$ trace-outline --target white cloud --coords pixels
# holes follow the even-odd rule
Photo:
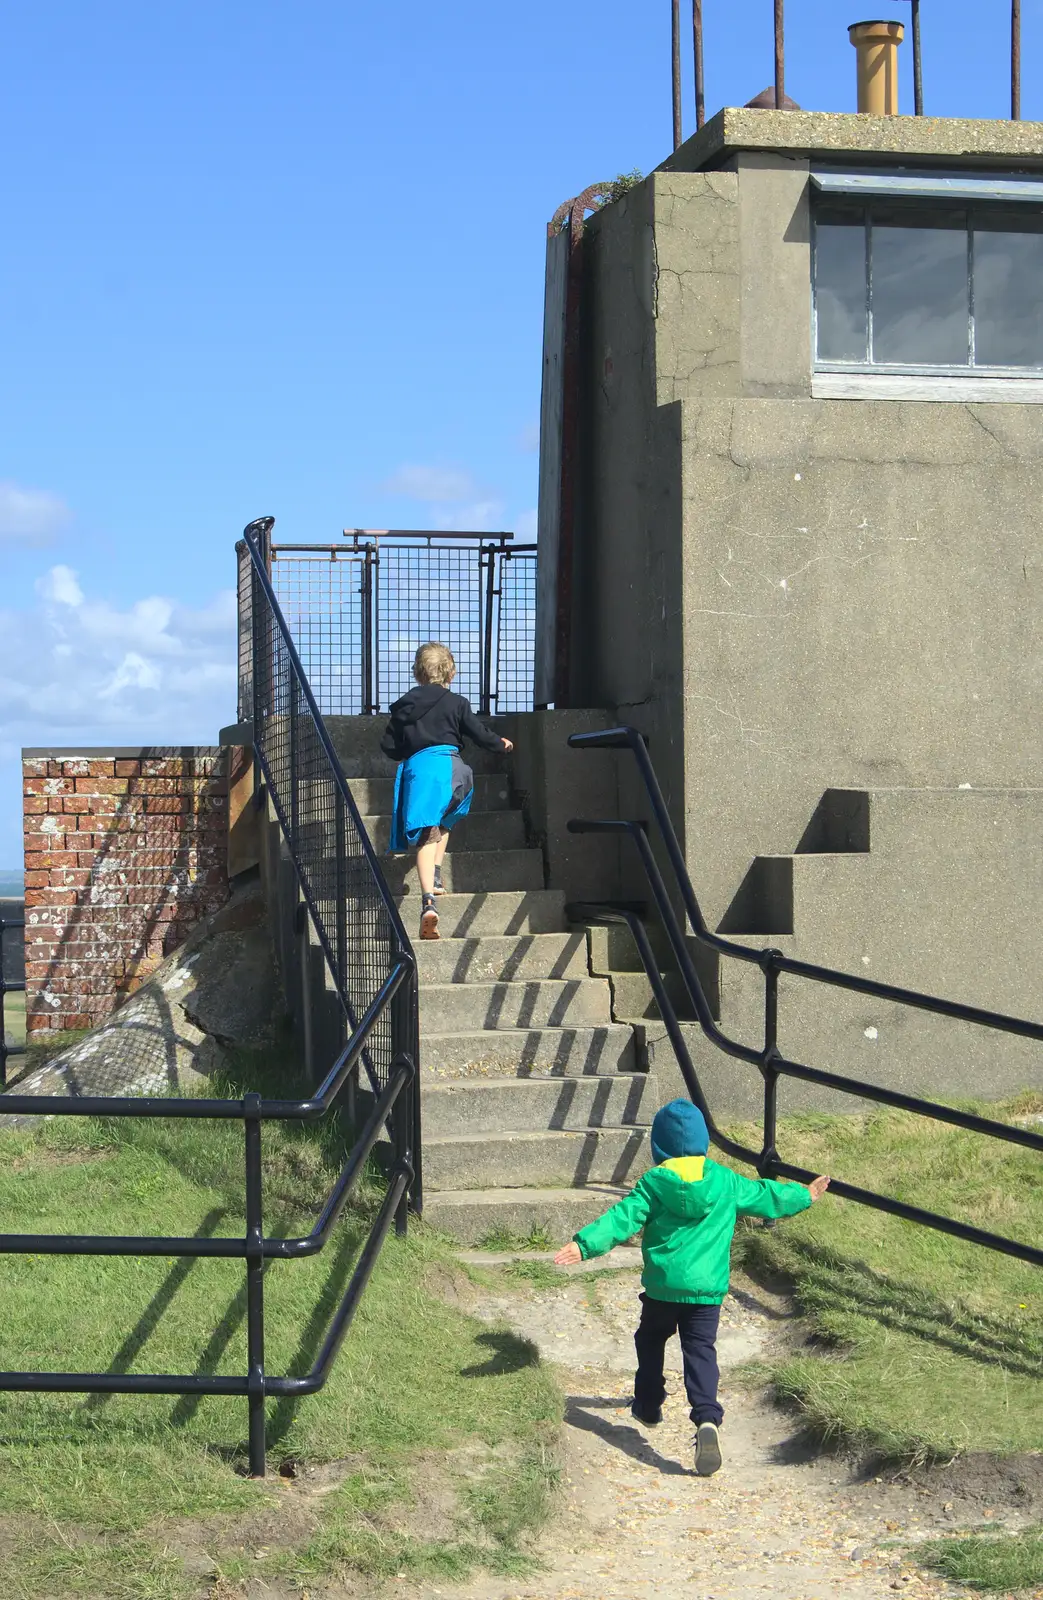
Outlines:
[[[60,497],[48,491],[25,488],[11,481],[0,481],[0,541],[21,542],[32,545],[46,544],[70,522],[72,513]]]
[[[130,688],[148,690],[159,690],[162,685],[161,675],[156,663],[148,661],[136,652],[128,652],[117,668],[110,682],[99,690],[99,699],[111,699],[123,689]]]
[[[406,464],[399,467],[380,487],[386,493],[428,503],[461,502],[472,499],[479,491],[472,475],[461,469]]]
[[[457,504],[443,512],[435,513],[434,524],[437,529],[481,533],[503,531],[504,505],[501,500],[490,497]]]
[[[387,493],[414,500],[426,507],[426,524],[435,530],[483,533],[503,531],[505,506],[501,498],[482,488],[470,473],[462,469],[403,464],[381,487]]]
[[[47,572],[36,584],[37,591],[45,601],[74,608],[82,604],[84,597],[77,580],[76,575],[68,566],[56,565]]]
[[[515,520],[514,530],[516,539],[520,543],[535,543],[537,538],[538,513],[536,509],[529,509],[519,514]]]
[[[224,591],[199,609],[183,606],[163,596],[145,596],[124,607],[86,591],[79,575],[67,566],[55,565],[36,582],[39,605],[0,613],[0,635],[6,642],[0,665],[0,745],[213,742],[220,726],[234,719],[236,694],[235,594]]]

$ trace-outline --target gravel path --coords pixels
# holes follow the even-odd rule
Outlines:
[[[638,1283],[632,1252],[618,1251],[610,1261],[627,1260],[627,1270],[609,1274],[577,1272],[565,1287],[537,1288],[515,1280],[471,1308],[490,1321],[503,1320],[536,1343],[545,1359],[555,1362],[566,1393],[566,1492],[557,1523],[542,1544],[543,1571],[529,1579],[484,1579],[462,1587],[427,1585],[413,1592],[413,1600],[631,1600],[645,1595],[664,1600],[858,1600],[893,1600],[896,1591],[932,1600],[966,1592],[921,1573],[906,1552],[918,1539],[953,1529],[952,1510],[926,1491],[879,1481],[857,1482],[841,1461],[811,1452],[788,1416],[737,1370],[797,1336],[788,1303],[739,1278],[723,1310],[721,1342],[725,1466],[712,1480],[695,1477],[676,1340],[668,1348],[668,1397],[663,1424],[652,1430],[634,1423],[629,1412]]]

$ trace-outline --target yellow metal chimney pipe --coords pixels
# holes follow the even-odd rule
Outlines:
[[[898,114],[898,46],[904,38],[904,28],[901,23],[890,21],[865,21],[849,26],[849,37],[857,52],[858,112],[881,116]]]

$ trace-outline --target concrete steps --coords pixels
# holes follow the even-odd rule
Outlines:
[[[480,894],[492,892],[542,889],[544,881],[543,857],[538,849],[518,849],[461,851],[446,856],[443,868],[443,881],[448,892]],[[415,855],[398,857],[384,857],[382,862],[385,878],[392,890],[415,898],[419,907],[419,887],[415,867]]]
[[[599,1078],[545,1076],[472,1082],[453,1080],[442,1083],[425,1080],[422,1091],[425,1140],[464,1135],[500,1134],[504,1128],[518,1131],[585,1130],[639,1124],[650,1111],[654,1114],[654,1082],[644,1073],[620,1073]]]
[[[540,889],[509,891],[478,891],[470,893],[447,893],[438,900],[439,925],[442,941],[512,935],[524,936],[557,932],[565,927],[564,896],[562,891]],[[405,912],[416,908],[416,889],[411,903],[409,896],[400,897],[400,905]],[[431,945],[432,952],[439,947]]]
[[[656,1079],[639,1071],[634,1029],[613,1021],[611,984],[591,969],[589,933],[567,926],[562,893],[544,888],[544,853],[527,842],[523,813],[514,803],[508,763],[503,757],[465,751],[476,772],[474,811],[452,831],[442,874],[448,892],[438,900],[440,941],[415,943],[420,979],[421,1080],[426,1218],[464,1243],[538,1236],[561,1243],[614,1202],[649,1164],[648,1129],[659,1101]],[[387,857],[394,766],[378,753],[383,718],[329,718],[328,725],[368,831],[411,933],[421,906],[414,856]]]
[[[614,1024],[598,1027],[470,1030],[444,1034],[428,1034],[423,1041],[421,1070],[425,1076],[452,1077],[475,1077],[548,1075],[561,1077],[600,1076],[616,1072],[631,1073],[637,1066],[633,1028]]]
[[[416,950],[422,983],[442,983],[523,982],[535,979],[587,978],[588,974],[586,936],[578,932],[474,937],[443,937],[439,942],[420,943]]]
[[[608,1024],[612,1021],[610,988],[607,981],[588,977],[568,980],[545,979],[528,982],[420,984],[420,1033],[450,1033],[476,1028],[483,1030],[558,1027],[580,1024]]]
[[[618,1185],[635,1182],[649,1164],[647,1125],[557,1130],[517,1131],[477,1134],[468,1133],[424,1139],[425,1183],[435,1189],[461,1191],[491,1187],[578,1187],[590,1182]]]
[[[530,1241],[535,1235],[556,1245],[566,1240],[622,1197],[627,1189],[610,1185],[590,1184],[574,1188],[522,1188],[496,1187],[485,1190],[426,1191],[425,1218],[431,1224],[454,1236],[460,1243],[470,1245],[499,1241]]]

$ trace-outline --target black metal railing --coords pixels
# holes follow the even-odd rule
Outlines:
[[[240,687],[240,711],[251,723],[257,775],[271,799],[349,1031],[357,1027],[359,1016],[371,1003],[398,962],[408,962],[415,975],[375,1026],[362,1057],[373,1093],[382,1093],[395,1056],[419,1057],[419,1030],[415,962],[411,944],[334,748],[268,574],[272,517],[250,523],[238,548],[240,618],[249,622],[248,646],[240,645],[240,667],[249,663]],[[415,1097],[413,1204],[421,1205],[419,1097]]]
[[[965,1129],[975,1133],[1043,1152],[1043,1135],[850,1076],[814,1068],[784,1057],[778,1047],[778,980],[781,973],[1017,1036],[1043,1041],[1043,1025],[796,960],[775,949],[754,950],[709,931],[702,914],[643,736],[631,727],[572,735],[568,743],[576,749],[628,748],[634,757],[691,928],[698,943],[724,956],[758,966],[765,976],[764,1045],[759,1049],[729,1038],[716,1023],[643,821],[607,820],[569,822],[570,832],[624,834],[634,842],[664,931],[701,1030],[721,1052],[759,1068],[764,1086],[762,1149],[755,1151],[726,1136],[717,1125],[706,1099],[649,937],[639,916],[631,909],[605,905],[576,905],[572,914],[588,919],[627,925],[632,932],[689,1093],[706,1118],[714,1144],[728,1154],[755,1167],[761,1175],[809,1181],[815,1174],[783,1160],[778,1153],[777,1093],[779,1077],[790,1077]],[[830,1190],[841,1197],[1043,1267],[1043,1250],[834,1178]]]
[[[253,1476],[265,1475],[267,1397],[299,1398],[321,1390],[350,1324],[388,1231],[401,1209],[413,1175],[405,1142],[406,1120],[397,1115],[415,1092],[416,1063],[405,1056],[395,1059],[390,1076],[309,1234],[296,1238],[266,1238],[263,1231],[261,1127],[265,1120],[309,1122],[328,1113],[359,1064],[371,1031],[398,991],[410,981],[413,969],[405,960],[390,973],[383,989],[315,1094],[303,1100],[275,1100],[248,1093],[241,1100],[3,1095],[2,1112],[11,1115],[242,1120],[244,1125],[246,1229],[244,1237],[102,1236],[23,1233],[0,1234],[0,1254],[196,1257],[245,1259],[248,1372],[242,1376],[164,1374],[0,1371],[1,1391],[239,1396],[247,1399],[249,1412],[249,1469]],[[323,1249],[388,1118],[398,1125],[397,1154],[383,1202],[311,1370],[304,1376],[274,1376],[266,1373],[263,1277],[267,1260],[307,1257]]]
[[[261,1477],[266,1469],[266,1398],[300,1398],[323,1387],[393,1222],[404,1233],[408,1206],[421,1204],[416,960],[364,829],[268,579],[267,552],[271,518],[249,524],[239,547],[240,619],[248,624],[239,662],[253,710],[255,763],[284,833],[299,884],[333,980],[349,1036],[319,1086],[304,1098],[273,1099],[251,1092],[236,1100],[4,1094],[0,1109],[4,1115],[239,1120],[244,1127],[245,1229],[243,1237],[202,1237],[0,1234],[0,1254],[205,1257],[244,1260],[246,1268],[247,1372],[243,1375],[0,1371],[0,1391],[240,1396],[249,1402],[249,1471]],[[311,1256],[324,1248],[384,1128],[389,1129],[392,1152],[386,1192],[311,1370],[303,1376],[272,1376],[265,1368],[264,1274],[267,1261]],[[294,1238],[264,1236],[261,1130],[264,1121],[311,1122],[330,1112],[354,1083],[362,1065],[374,1099],[368,1116],[309,1234]]]
[[[412,687],[412,658],[417,645],[434,638],[450,646],[457,663],[457,687],[483,714],[532,709],[536,584],[536,546],[513,544],[513,535],[355,529],[339,544],[268,544],[269,576],[322,715],[376,714]]]
[[[0,901],[0,1091],[7,1086],[7,1063],[10,1058],[25,1055],[26,1044],[8,1044],[6,1031],[5,996],[9,993],[24,993],[26,986],[24,978],[18,979],[10,975],[15,965],[10,959],[9,931],[14,930],[24,930],[24,917],[15,918],[5,914],[3,901]]]

